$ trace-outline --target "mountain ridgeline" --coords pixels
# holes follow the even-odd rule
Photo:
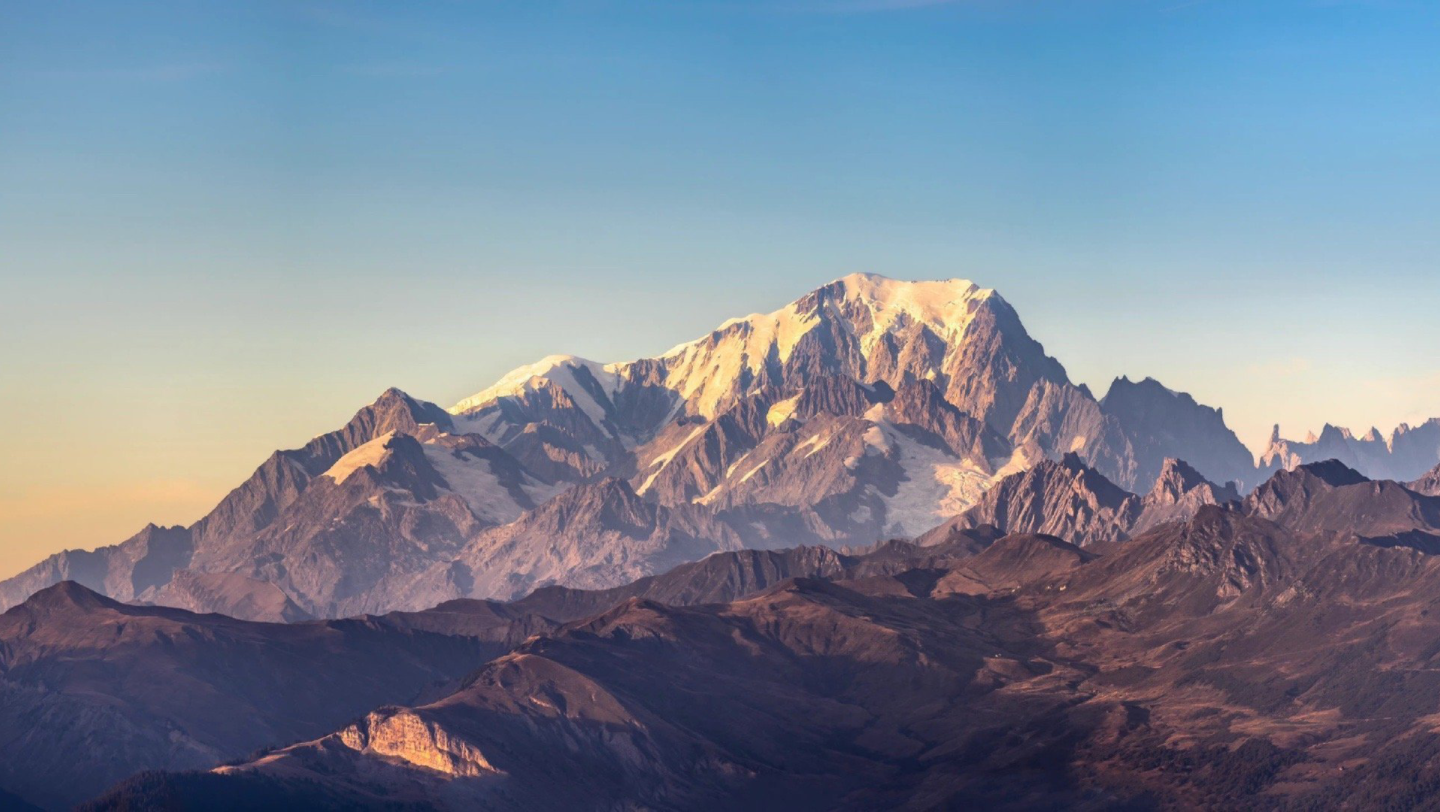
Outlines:
[[[454,634],[506,650],[417,700],[379,706],[311,738],[205,770],[149,771],[126,780],[82,807],[93,811],[144,808],[765,809],[985,808],[990,809],[1427,809],[1440,778],[1440,671],[1434,667],[1440,619],[1440,498],[1327,461],[1277,473],[1242,498],[1171,459],[1145,497],[1130,495],[1075,455],[1012,474],[927,544],[894,541],[849,554],[824,547],[722,553],[606,592],[547,587],[511,604],[461,599],[425,612],[364,619],[378,633]],[[29,663],[82,657],[84,633],[38,648],[8,642],[24,629],[50,640],[38,608],[57,602],[46,592],[4,616],[0,636]],[[58,602],[173,615],[171,623],[239,624],[171,610],[120,607],[71,585]]]
[[[1400,430],[1389,441],[1329,429],[1311,444],[1275,440],[1259,467],[1216,410],[1151,380],[1118,379],[1099,400],[1027,333],[1014,309],[998,294],[963,280],[907,283],[861,273],[834,281],[773,312],[740,318],[654,358],[610,365],[559,355],[516,370],[448,410],[391,388],[344,425],[298,449],[277,451],[206,516],[189,527],[149,527],[118,545],[59,553],[0,584],[0,609],[64,580],[74,581],[115,600],[219,612],[251,620],[296,620],[423,609],[455,599],[514,599],[550,585],[603,591],[721,552],[813,546],[858,547],[893,538],[932,537],[974,507],[995,511],[1005,478],[1024,471],[1092,470],[1113,485],[1090,509],[1119,517],[1113,537],[1132,536],[1195,505],[1167,506],[1172,491],[1204,505],[1241,497],[1269,475],[1328,455],[1369,474],[1411,482],[1440,461],[1440,421]],[[1202,495],[1183,483],[1212,482]]]

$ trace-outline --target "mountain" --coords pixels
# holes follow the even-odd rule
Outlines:
[[[1434,499],[1332,463],[1276,475],[1244,502],[1201,506],[1187,520],[1163,522],[1097,555],[1051,536],[1019,533],[992,540],[971,557],[921,560],[879,574],[839,570],[826,579],[796,577],[730,603],[675,606],[633,595],[602,611],[526,641],[477,670],[446,695],[409,705],[382,707],[323,736],[209,772],[153,775],[117,787],[89,808],[118,809],[163,797],[181,806],[215,797],[268,799],[335,807],[385,804],[440,808],[750,808],[823,809],[980,807],[997,809],[1330,808],[1423,808],[1440,775],[1440,737],[1432,730],[1440,699],[1433,641],[1440,635],[1440,549],[1380,543],[1368,531],[1425,524]],[[1068,483],[1100,489],[1070,463]],[[1166,494],[1190,476],[1172,464]],[[1343,507],[1349,525],[1333,529]]]
[[[452,411],[458,420],[515,454],[541,454],[548,459],[585,458],[591,471],[636,464],[637,491],[676,464],[677,447],[700,441],[709,424],[767,392],[772,406],[764,410],[767,421],[782,427],[801,400],[826,401],[825,414],[861,417],[863,400],[884,400],[884,395],[854,395],[856,384],[873,393],[879,383],[894,393],[915,382],[930,382],[939,401],[989,430],[982,453],[956,459],[991,474],[995,460],[1021,463],[1074,450],[1125,486],[1150,487],[1164,458],[1186,450],[1211,479],[1253,478],[1253,460],[1216,412],[1148,380],[1131,394],[1128,379],[1114,384],[1109,411],[1084,388],[1071,384],[1063,368],[1026,331],[1014,309],[998,294],[968,281],[901,282],[870,274],[853,274],[824,286],[779,310],[729,321],[703,339],[679,345],[658,358],[607,365],[569,356],[554,356],[506,375],[500,383],[460,402]],[[766,428],[751,418],[739,454],[754,446]],[[709,487],[685,495],[691,498],[712,492],[717,477],[711,469]],[[909,424],[917,412],[904,409],[901,422]],[[836,388],[851,387],[850,397],[836,396]],[[922,390],[907,399],[927,398]],[[813,397],[816,387],[829,397]],[[734,429],[725,432],[734,446]]]
[[[1394,546],[1413,546],[1425,550],[1432,546],[1440,551],[1440,497],[1424,495],[1392,481],[1370,480],[1335,459],[1280,472],[1246,498],[1245,507],[1248,513],[1278,522],[1303,532],[1352,538],[1367,543]]]
[[[452,598],[511,599],[548,584],[610,588],[719,551],[821,544],[842,547],[917,536],[971,507],[1007,476],[1070,453],[1122,489],[1147,492],[1163,474],[1166,458],[1184,457],[1209,481],[1253,484],[1255,468],[1219,413],[1153,381],[1117,380],[1098,401],[1028,334],[1013,307],[997,293],[964,280],[904,282],[858,273],[824,285],[774,312],[739,318],[657,357],[610,365],[558,355],[516,370],[448,410],[391,388],[344,425],[296,449],[276,452],[206,516],[190,527],[149,527],[117,546],[62,552],[0,584],[0,608],[13,606],[47,585],[70,579],[113,598],[270,620],[418,610]]]
[[[699,561],[681,565],[660,575],[648,576],[622,586],[601,590],[582,590],[556,586],[543,587],[518,600],[505,605],[508,610],[565,622],[592,616],[628,600],[637,598],[677,606],[724,603],[756,594],[791,578],[812,578],[834,580],[894,574],[917,568],[935,568],[968,559],[987,549],[1003,535],[995,527],[983,525],[957,534],[942,544],[926,546],[895,540],[865,550],[843,553],[821,546],[768,550],[744,550],[710,555]]]
[[[918,538],[921,545],[947,542],[955,535],[982,526],[993,526],[1005,533],[1041,534],[1060,538],[1082,547],[1123,540],[1164,523],[1189,521],[1203,506],[1232,503],[1240,499],[1233,487],[1214,486],[1182,460],[1166,459],[1151,491],[1143,497],[1126,492],[1072,453],[1057,461],[1043,461],[1028,470],[1010,475],[983,495],[981,502]]]
[[[1260,459],[1260,467],[1263,473],[1292,469],[1299,465],[1335,459],[1373,479],[1387,479],[1404,482],[1415,479],[1435,466],[1440,457],[1440,418],[1433,418],[1416,428],[1402,423],[1385,439],[1374,427],[1358,438],[1348,429],[1326,424],[1318,437],[1312,434],[1302,441],[1282,439],[1279,425],[1275,426],[1268,445]]]
[[[1257,483],[1255,461],[1252,455],[1224,423],[1223,410],[1200,405],[1188,394],[1172,391],[1150,377],[1136,383],[1123,376],[1114,382],[1100,403],[1102,410],[1117,420],[1142,467],[1126,486],[1145,485],[1159,477],[1166,458],[1184,459],[1206,479],[1223,484],[1233,482],[1253,486]]]
[[[178,609],[121,604],[69,580],[46,588],[0,616],[0,742],[0,787],[37,805],[50,808],[74,804],[139,770],[202,768],[274,744],[314,737],[378,705],[415,700],[430,685],[460,676],[507,646],[488,635],[442,635],[382,619],[283,624],[246,622],[214,614],[194,614]]]
[[[417,570],[448,549],[456,551],[477,528],[512,519],[549,493],[550,485],[530,477],[507,455],[481,438],[449,435],[450,418],[443,410],[392,389],[360,411],[341,429],[316,438],[301,449],[275,452],[248,480],[225,497],[216,508],[188,529],[150,526],[120,545],[88,551],[65,551],[0,584],[0,607],[14,606],[36,591],[63,580],[72,580],[121,601],[170,600],[202,611],[235,610],[230,604],[200,605],[200,596],[214,591],[183,593],[183,585],[170,586],[178,572],[234,574],[276,585],[304,614],[325,615],[364,611],[365,592],[384,575],[408,568]]]
[[[1141,498],[1139,511],[1125,531],[1132,537],[1162,524],[1187,521],[1206,506],[1231,504],[1240,501],[1240,495],[1232,482],[1220,487],[1207,480],[1184,460],[1167,457],[1151,490]]]

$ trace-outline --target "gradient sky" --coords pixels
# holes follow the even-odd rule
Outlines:
[[[1327,421],[1360,429],[1440,414],[1440,91],[1440,13],[1434,2],[779,0],[366,3],[0,1],[0,577],[63,547],[117,543],[146,523],[192,522],[275,449],[337,427],[390,384],[448,406],[515,366],[558,351],[614,361],[655,354],[732,316],[773,309],[828,280],[861,269],[903,278],[967,277],[1000,291],[1074,378],[1102,393],[1115,375],[1151,376],[1217,406],[1253,448],[1277,421],[1294,437]]]

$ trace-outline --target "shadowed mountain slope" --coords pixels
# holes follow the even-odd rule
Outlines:
[[[459,676],[507,646],[474,637],[434,634],[377,619],[287,624],[252,623],[212,614],[198,615],[177,609],[120,604],[73,582],[61,582],[0,615],[0,731],[0,786],[34,803],[52,808],[74,803],[141,769],[206,767],[262,747],[318,734],[379,704],[413,700],[429,685]]]

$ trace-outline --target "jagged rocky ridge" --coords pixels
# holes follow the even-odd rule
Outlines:
[[[1304,441],[1282,439],[1279,425],[1274,427],[1269,444],[1260,459],[1260,469],[1267,475],[1278,470],[1290,470],[1299,465],[1335,459],[1373,479],[1388,479],[1402,482],[1414,479],[1435,467],[1440,450],[1440,418],[1433,418],[1418,426],[1400,425],[1386,439],[1374,426],[1358,439],[1350,430],[1326,424],[1319,435],[1309,434]]]
[[[621,584],[718,551],[824,544],[839,547],[920,535],[977,504],[1005,477],[1070,453],[1122,489],[1148,493],[1165,474],[1166,458],[1186,459],[1200,477],[1247,491],[1262,473],[1216,411],[1154,381],[1120,378],[1099,401],[1028,335],[1012,307],[996,293],[962,280],[908,283],[860,273],[830,283],[775,312],[740,318],[658,357],[611,365],[558,355],[521,369],[448,410],[390,389],[346,425],[297,449],[277,452],[209,514],[191,527],[149,527],[117,546],[58,554],[0,585],[0,609],[67,578],[115,598],[266,620],[418,609],[452,598],[515,598],[547,583],[599,588]],[[1440,461],[1440,448],[1426,447],[1429,426],[1404,433],[1403,458]],[[1265,471],[1293,466],[1304,454],[1273,457]]]
[[[1007,477],[983,496],[980,503],[919,538],[921,544],[939,543],[980,526],[993,526],[1006,533],[1037,533],[1060,537],[1080,546],[1121,541],[1162,524],[1187,521],[1205,506],[1238,503],[1239,495],[1232,486],[1221,487],[1209,482],[1182,460],[1166,459],[1151,491],[1143,496],[1128,493],[1082,462],[1076,454],[1068,454],[1058,461],[1043,461],[1030,469]]]
[[[111,809],[163,800],[181,805],[210,797],[267,798],[319,807],[410,803],[425,808],[771,808],[838,809],[968,806],[991,808],[1412,808],[1423,805],[1440,774],[1440,737],[1432,729],[1440,698],[1433,643],[1440,634],[1440,549],[1404,541],[1440,531],[1440,499],[1329,462],[1278,474],[1243,501],[1201,505],[1190,519],[1162,523],[1096,555],[1052,536],[1017,533],[983,544],[974,556],[923,558],[870,574],[842,569],[824,577],[792,577],[741,601],[684,607],[626,594],[618,605],[524,642],[466,677],[452,693],[422,703],[381,708],[327,735],[212,772],[148,776],[114,789],[90,808]],[[1088,475],[1071,464],[1045,487],[1071,488]],[[896,562],[931,548],[891,545]]]

